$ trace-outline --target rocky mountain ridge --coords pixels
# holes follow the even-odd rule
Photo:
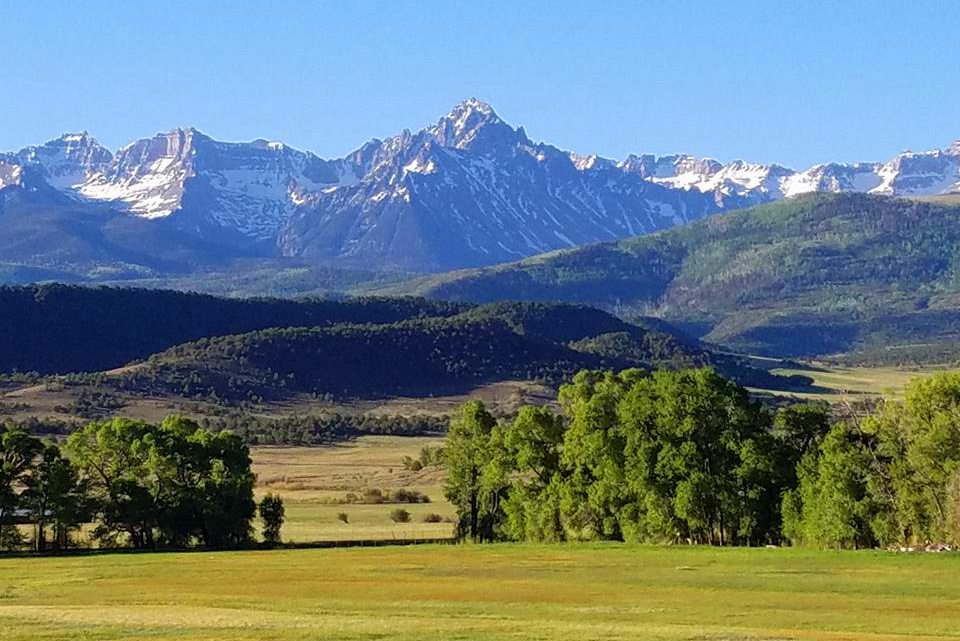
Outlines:
[[[171,233],[216,243],[220,251],[297,258],[318,264],[428,272],[495,264],[556,249],[652,232],[722,211],[818,191],[849,191],[912,196],[960,192],[960,140],[944,150],[902,153],[886,163],[823,164],[798,172],[784,167],[736,161],[729,163],[686,155],[632,155],[621,161],[574,153],[529,138],[522,127],[514,128],[484,102],[470,98],[428,128],[369,142],[344,158],[327,160],[276,141],[257,140],[245,143],[218,142],[194,129],[178,129],[134,142],[112,153],[86,133],[65,135],[46,144],[0,155],[0,190],[19,189],[48,194],[45,207],[62,207],[65,198],[73,209],[94,206],[168,227]]]

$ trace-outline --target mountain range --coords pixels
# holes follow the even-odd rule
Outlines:
[[[460,103],[430,127],[367,143],[343,158],[325,159],[282,143],[260,140],[245,143],[219,142],[194,129],[181,129],[138,140],[112,153],[86,133],[68,134],[44,144],[0,155],[0,282],[47,280],[102,281],[161,278],[230,270],[280,260],[303,269],[327,267],[408,272],[433,272],[493,265],[563,248],[651,233],[717,213],[818,191],[913,196],[960,193],[960,141],[942,150],[903,153],[886,162],[817,165],[803,171],[741,161],[726,163],[685,155],[631,155],[621,161],[570,152],[529,138],[524,129],[506,123],[485,103],[474,98]]]

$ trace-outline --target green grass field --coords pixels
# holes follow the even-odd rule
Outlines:
[[[429,546],[217,553],[121,554],[79,557],[0,559],[0,638],[14,640],[55,639],[397,639],[583,639],[702,640],[793,639],[855,640],[908,639],[960,639],[960,555],[904,555],[882,552],[813,552],[784,549],[722,549],[618,545],[500,545],[484,546]]]

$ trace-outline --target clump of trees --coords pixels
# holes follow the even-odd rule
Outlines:
[[[33,525],[33,550],[44,551],[50,548],[65,549],[70,543],[70,534],[89,518],[94,508],[88,493],[88,486],[75,467],[54,443],[44,443],[16,425],[6,423],[0,427],[0,549],[18,549],[27,544],[19,525]]]
[[[834,425],[818,444],[804,455],[797,470],[798,485],[785,495],[783,506],[784,530],[793,541],[823,546],[856,547],[874,545],[914,546],[933,543],[960,546],[960,374],[941,374],[915,380],[908,386],[903,402],[886,401],[878,412],[864,418]]]
[[[794,544],[828,547],[858,547],[960,542],[960,375],[940,375],[912,383],[903,402],[888,402],[869,418],[834,420],[825,406],[795,405],[772,411],[751,400],[746,390],[707,369],[672,372],[582,372],[558,394],[562,412],[539,407],[524,407],[512,422],[498,422],[479,401],[466,404],[452,423],[444,458],[449,471],[445,493],[458,511],[458,535],[477,541],[510,540],[615,540],[729,545]]]
[[[248,449],[240,438],[228,432],[211,433],[189,419],[170,416],[159,425],[119,418],[104,422],[94,422],[70,436],[63,448],[54,443],[44,443],[16,425],[6,425],[0,434],[0,526],[5,547],[19,547],[17,524],[30,523],[35,527],[34,548],[41,551],[48,548],[46,533],[51,528],[53,547],[62,549],[69,544],[69,534],[82,523],[93,522],[92,536],[103,546],[125,545],[138,548],[202,546],[209,548],[243,547],[251,541],[251,521],[257,513],[253,493],[254,481]]]

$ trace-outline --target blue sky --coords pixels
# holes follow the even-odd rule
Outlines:
[[[194,126],[221,140],[277,139],[324,156],[345,154],[370,139],[424,126],[470,95],[486,99],[509,123],[525,126],[529,136],[572,150],[621,158],[631,152],[668,153],[681,151],[731,160],[777,161],[799,169],[819,161],[883,160],[902,150],[943,147],[960,137],[960,1],[836,1],[644,2],[425,2],[346,0],[338,2],[249,1],[217,2],[59,2],[5,2],[0,22],[0,149],[14,149],[84,128],[111,148],[174,126]]]

